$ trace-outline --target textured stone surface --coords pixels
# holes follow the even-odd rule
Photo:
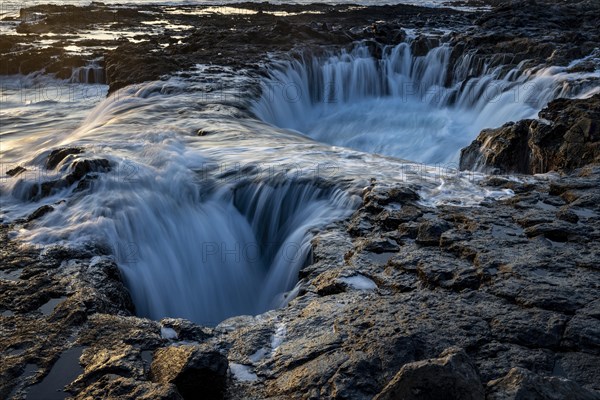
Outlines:
[[[593,393],[580,387],[572,382],[563,378],[557,377],[541,377],[521,368],[512,368],[505,377],[492,381],[488,383],[486,400],[523,400],[527,399],[536,400],[554,400],[567,399],[594,400],[600,397],[597,393]]]
[[[540,120],[522,120],[515,123],[509,123],[497,129],[485,129],[472,144],[462,150],[460,165],[461,169],[474,169],[505,173],[509,172],[532,174],[553,171],[566,171],[592,164],[600,164],[600,93],[588,99],[558,99],[551,102],[539,114]],[[576,222],[576,216],[563,216],[568,222]]]
[[[358,40],[368,40],[375,56],[381,54],[381,45],[396,44],[407,39],[406,29],[415,29],[418,35],[411,46],[416,55],[423,55],[433,47],[445,42],[454,46],[446,83],[451,85],[453,65],[464,55],[472,53],[471,74],[478,75],[487,67],[501,67],[504,74],[523,61],[525,67],[541,65],[566,65],[591,53],[600,41],[596,18],[600,11],[600,3],[591,0],[559,1],[554,0],[522,1],[481,0],[464,2],[477,6],[487,4],[497,7],[488,13],[472,12],[401,5],[370,7],[366,9],[320,4],[306,5],[242,4],[242,9],[267,12],[232,14],[167,14],[155,6],[113,8],[99,2],[84,7],[36,5],[20,12],[24,21],[18,25],[17,31],[28,35],[0,35],[0,57],[6,60],[0,67],[0,74],[30,73],[44,69],[63,79],[70,78],[73,67],[85,65],[91,60],[103,57],[102,65],[112,92],[128,84],[157,79],[176,70],[186,70],[209,59],[213,64],[254,69],[267,59],[266,54],[274,51],[289,52],[294,46],[321,52],[320,46],[346,47]],[[175,39],[168,32],[150,33],[141,41],[120,37],[116,40],[85,40],[77,43],[88,47],[90,54],[76,55],[66,52],[59,46],[40,48],[34,44],[41,35],[51,33],[59,35],[98,28],[117,22],[120,29],[136,33],[142,22],[162,19],[173,25],[187,26],[178,35],[181,39]],[[592,71],[596,68],[593,61],[576,65],[573,70]],[[292,13],[284,17],[277,17],[267,11]]]
[[[77,398],[120,396],[125,399],[187,397],[186,371],[211,371],[223,398],[369,398],[418,385],[440,367],[449,381],[463,382],[455,390],[471,385],[496,396],[510,396],[540,385],[595,396],[599,391],[599,274],[600,206],[591,200],[600,189],[600,169],[586,168],[565,176],[551,175],[528,179],[488,177],[480,183],[495,188],[511,187],[515,196],[480,207],[424,206],[416,195],[399,198],[406,188],[374,184],[365,190],[362,207],[346,221],[319,233],[313,241],[313,263],[302,269],[299,294],[287,307],[256,317],[235,317],[212,329],[174,318],[157,322],[133,316],[133,307],[114,261],[98,247],[85,251],[56,246],[40,254],[38,249],[23,247],[7,237],[13,227],[2,225],[2,276],[13,278],[1,280],[0,344],[5,362],[0,367],[2,397],[22,398],[29,385],[41,381],[65,349],[78,345],[85,348],[79,361],[84,371],[66,388]],[[557,240],[544,229],[531,229],[554,223],[555,214],[566,207],[579,217],[577,223],[558,220],[570,227],[568,235]],[[435,228],[436,245],[424,245],[417,240],[420,226]],[[369,289],[354,286],[348,279],[360,275]],[[39,309],[52,299],[59,299],[48,315]],[[208,375],[193,375],[193,391]],[[465,350],[440,355],[454,345]],[[391,214],[406,216],[389,223]],[[26,365],[36,365],[35,373],[29,374]],[[396,203],[392,214],[385,205]],[[509,374],[514,367],[523,372]]]
[[[222,399],[224,394],[228,365],[227,358],[217,351],[204,349],[199,346],[181,345],[158,349],[154,354],[150,373],[152,381],[164,384],[171,383],[175,385],[178,391],[184,399],[193,399],[199,396],[208,399]]]
[[[387,400],[404,399],[408,400],[427,399],[447,399],[482,400],[486,397],[475,367],[462,349],[452,348],[445,351],[440,358],[420,361],[406,364],[383,390],[373,400]]]
[[[24,399],[31,386],[43,381],[65,351],[79,345],[84,349],[78,363],[83,370],[66,388],[75,398],[180,399],[210,381],[214,396],[230,399],[363,399],[390,396],[397,391],[424,398],[452,385],[447,392],[460,397],[511,399],[569,394],[568,398],[597,398],[600,391],[600,265],[600,168],[592,166],[559,175],[488,177],[475,183],[491,190],[508,189],[516,195],[501,201],[486,199],[479,207],[427,206],[418,183],[392,186],[374,182],[365,189],[361,207],[347,220],[318,233],[312,243],[312,262],[300,271],[298,294],[286,307],[257,316],[234,317],[211,329],[178,318],[155,321],[137,317],[112,251],[99,245],[77,250],[59,245],[41,250],[12,240],[16,230],[25,229],[54,210],[39,208],[26,219],[0,227],[0,398]],[[451,63],[473,50],[473,73],[479,73],[484,65],[504,65],[507,70],[527,59],[526,65],[566,64],[597,47],[597,2],[528,2],[504,4],[488,15],[397,6],[359,10],[323,9],[322,21],[310,13],[283,22],[265,12],[254,20],[248,16],[205,18],[178,43],[170,43],[167,35],[141,44],[123,43],[105,56],[113,89],[207,60],[240,68],[258,64],[268,50],[289,51],[291,43],[304,43],[314,51],[324,44],[344,47],[359,39],[369,39],[375,56],[382,46],[405,40],[404,27],[432,31],[447,25],[456,32],[420,36],[413,49],[420,54],[444,40],[454,47]],[[540,116],[553,124],[525,121],[506,128],[513,157],[497,157],[514,165],[531,166],[534,157],[566,171],[589,162],[587,145],[594,142],[597,127],[586,111],[586,102],[556,101]],[[83,197],[95,174],[110,171],[108,160],[90,158],[72,149],[57,149],[46,165],[61,176],[30,196],[34,201],[52,190],[77,183]],[[50,49],[31,51],[31,37],[18,36],[26,54],[17,51],[15,38],[0,37],[4,69],[19,64],[25,73],[48,65],[48,72],[59,72],[85,60],[70,60]],[[91,9],[51,8],[58,12],[42,23],[21,26],[21,31],[65,33],[65,29],[88,29],[90,18],[75,19]],[[119,15],[129,15],[131,26],[149,15],[123,7]],[[540,139],[520,147],[521,133],[536,128]],[[433,375],[445,377],[430,391],[420,389]],[[368,282],[368,290],[347,282],[357,275]],[[141,65],[149,51],[156,51],[153,63]],[[532,151],[528,163],[519,164],[521,152]],[[114,16],[100,9],[96,21]],[[306,11],[304,6],[287,6],[287,10]],[[551,157],[541,150],[548,149],[564,158]],[[258,45],[239,50],[243,42]],[[581,144],[581,135],[593,139]],[[231,31],[232,19],[240,29]]]

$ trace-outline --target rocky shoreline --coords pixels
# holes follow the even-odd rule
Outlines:
[[[379,46],[397,44],[405,40],[408,32],[415,32],[417,36],[412,45],[414,55],[420,56],[443,42],[453,48],[452,60],[456,62],[462,54],[473,52],[475,69],[470,72],[476,76],[486,67],[502,66],[506,72],[523,62],[525,66],[564,65],[593,53],[600,41],[596,19],[600,6],[592,0],[583,0],[566,3],[556,0],[518,1],[507,4],[493,0],[486,3],[498,6],[489,12],[466,12],[453,9],[419,7],[406,5],[358,7],[343,5],[279,5],[264,3],[239,3],[228,6],[222,14],[217,7],[195,7],[178,11],[158,6],[113,7],[94,2],[88,7],[39,5],[22,10],[16,31],[18,35],[0,35],[0,57],[4,60],[0,74],[26,74],[42,70],[64,79],[69,78],[74,67],[84,66],[91,61],[101,58],[111,92],[129,84],[158,79],[177,70],[188,70],[199,62],[258,71],[270,60],[269,55],[308,51],[317,54],[327,48],[334,49],[348,48],[358,41],[366,41],[373,45],[373,55],[377,56]],[[105,32],[110,30],[120,32],[118,37],[103,40],[79,38],[78,34],[94,30]],[[49,37],[55,38],[50,45],[38,46],[37,42]],[[577,66],[579,70],[594,69],[594,62]],[[64,46],[76,46],[83,50],[72,53],[65,50]],[[155,24],[160,29],[148,29]]]
[[[209,328],[179,319],[151,320],[137,317],[117,264],[126,261],[104,247],[79,250],[58,246],[39,250],[15,241],[13,231],[25,228],[50,209],[39,209],[28,218],[0,225],[0,354],[0,397],[18,399],[62,385],[73,398],[168,399],[195,398],[270,399],[600,399],[600,378],[600,177],[599,96],[584,100],[556,100],[540,113],[541,120],[527,120],[484,132],[462,153],[461,168],[485,167],[497,173],[543,174],[539,175],[490,175],[478,184],[487,190],[510,189],[515,195],[503,200],[484,199],[478,207],[428,206],[421,200],[419,184],[395,185],[374,181],[364,191],[361,206],[349,219],[318,233],[313,241],[312,260],[300,273],[300,290],[288,306],[255,317],[239,316]],[[357,8],[318,5],[300,6],[245,3],[239,6],[257,13],[169,16],[169,24],[190,25],[174,43],[168,30],[137,43],[92,43],[105,48],[78,59],[56,49],[39,49],[13,37],[0,36],[0,55],[7,74],[41,69],[67,79],[73,69],[101,56],[111,91],[205,62],[259,71],[272,53],[346,47],[359,40],[372,41],[375,55],[379,46],[403,41],[408,30],[419,32],[412,43],[414,54],[423,54],[443,40],[456,49],[452,59],[474,50],[474,65],[503,65],[508,70],[522,62],[528,65],[566,65],[591,53],[600,41],[596,20],[600,4],[587,0],[572,3],[523,1],[499,6],[488,13],[400,6]],[[23,13],[56,14],[20,25],[19,31],[32,33],[32,44],[46,31],[66,35],[83,27],[71,26],[75,20],[87,27],[116,18],[109,7],[96,3],[87,8],[38,6]],[[107,160],[93,160],[74,165],[66,177],[49,185],[78,184],[83,195],[94,175],[111,171]],[[130,30],[158,10],[152,7],[123,8],[118,24]],[[55,160],[78,148],[52,154],[46,165],[51,170]],[[584,70],[597,67],[593,63],[576,66]],[[268,11],[293,13],[282,18]],[[449,172],[448,180],[458,179],[458,172]],[[78,19],[87,12],[96,19]]]
[[[134,310],[114,259],[101,248],[82,252],[57,246],[40,253],[8,239],[13,226],[2,226],[2,339],[2,397],[21,398],[27,386],[43,380],[69,348],[79,349],[81,370],[75,364],[67,366],[78,372],[66,388],[78,399],[103,397],[173,399],[211,389],[214,398],[419,398],[419,390],[445,394],[451,398],[550,398],[598,399],[600,321],[598,292],[600,221],[600,168],[588,167],[563,176],[555,174],[517,179],[491,176],[481,185],[513,189],[515,197],[470,208],[449,206],[430,208],[419,203],[418,185],[390,187],[376,181],[364,191],[363,204],[349,221],[316,235],[313,244],[313,262],[301,271],[302,284],[298,295],[287,307],[255,317],[235,317],[212,329],[176,319],[153,321],[134,316]]]
[[[540,174],[552,171],[562,172],[592,164],[600,164],[600,94],[586,99],[558,99],[553,101],[539,113],[539,119],[510,122],[499,128],[485,130],[466,148],[462,149],[460,168],[466,170],[479,170],[484,169],[491,173],[501,173]]]

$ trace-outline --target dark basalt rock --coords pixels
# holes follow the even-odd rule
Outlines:
[[[44,205],[35,210],[34,212],[27,217],[27,221],[29,222],[34,220],[40,218],[48,213],[53,211],[54,209],[55,208],[49,205]]]
[[[204,349],[199,346],[174,346],[158,349],[154,355],[151,370],[151,377],[154,382],[166,384],[171,383],[176,386],[183,399],[195,399],[199,396],[208,400],[222,399],[225,391],[226,375],[228,367],[227,358],[218,352]]]
[[[562,209],[558,211],[556,215],[558,219],[569,222],[575,224],[579,221],[579,217],[576,213],[571,210],[567,209]]]
[[[17,167],[7,170],[6,173],[8,176],[15,177],[22,173],[23,172],[27,171],[26,170],[24,167],[18,166]]]
[[[113,374],[108,374],[84,389],[77,398],[82,400],[86,399],[115,398],[126,400],[153,399],[151,400],[182,400],[181,396],[173,385],[162,385],[144,381],[141,382],[134,379]]]
[[[368,40],[378,45],[372,47],[376,56],[383,50],[380,45],[397,44],[406,38],[404,28],[422,27],[426,19],[428,25],[463,27],[474,19],[472,15],[455,10],[399,5],[376,6],[367,8],[353,8],[346,5],[315,4],[305,5],[283,5],[251,3],[241,3],[240,8],[255,10],[256,14],[234,14],[181,15],[166,13],[160,6],[114,7],[96,3],[84,7],[50,6],[39,5],[22,10],[17,31],[28,36],[0,35],[0,55],[9,62],[1,63],[0,74],[26,73],[42,69],[68,79],[73,68],[85,65],[91,60],[103,57],[111,94],[129,84],[160,79],[163,75],[191,68],[200,62],[256,70],[258,64],[268,60],[268,52],[288,52],[294,49],[321,52],[321,46],[345,48],[360,40]],[[41,49],[34,44],[43,34],[50,33],[67,35],[111,24],[118,29],[139,31],[143,21],[157,20],[159,15],[174,25],[192,26],[181,33],[182,39],[174,39],[169,32],[140,34],[135,38],[148,40],[134,43],[125,38],[103,41],[78,41],[77,46],[88,45],[94,50],[91,56],[73,55],[63,50],[63,45],[72,44],[67,36],[62,43]],[[268,11],[291,13],[285,16],[275,16]],[[430,41],[429,46],[438,39],[423,38],[424,43]]]
[[[83,149],[79,148],[63,148],[57,149],[52,151],[49,155],[46,162],[45,167],[50,170],[55,169],[57,165],[67,157],[71,155],[75,155],[83,153]]]
[[[373,400],[432,400],[436,399],[459,400],[483,400],[485,396],[484,388],[480,381],[476,368],[463,349],[452,348],[444,351],[438,359],[424,360],[406,364],[402,368],[382,392],[375,396]]]
[[[36,201],[42,198],[50,196],[54,192],[65,188],[69,186],[65,180],[52,180],[32,185],[27,196],[30,201]]]
[[[487,398],[549,398],[547,388],[563,397],[568,390],[574,399],[598,398],[600,386],[598,338],[600,334],[600,302],[596,290],[600,208],[589,199],[600,193],[600,169],[590,167],[554,179],[531,177],[513,198],[495,203],[490,207],[422,206],[414,200],[401,200],[402,186],[373,184],[364,192],[369,201],[352,215],[352,224],[360,230],[360,236],[351,236],[343,223],[317,235],[313,243],[313,263],[303,269],[298,296],[286,307],[255,317],[236,317],[211,330],[180,319],[164,319],[159,322],[133,316],[134,309],[115,262],[98,246],[85,251],[60,247],[45,250],[42,258],[36,249],[24,249],[8,237],[9,227],[1,226],[1,273],[15,274],[16,281],[1,279],[0,328],[16,332],[0,338],[4,363],[0,364],[0,377],[8,383],[0,394],[3,398],[39,381],[41,377],[26,379],[21,376],[26,364],[35,364],[46,374],[64,349],[76,345],[86,347],[79,361],[85,370],[67,388],[76,400],[97,397],[180,399],[199,393],[225,399],[318,397],[339,398],[414,398],[481,398],[484,388]],[[381,213],[384,207],[385,213],[405,211],[408,217],[392,230]],[[52,298],[64,298],[50,315],[42,315],[38,309]],[[249,382],[227,372],[228,364],[247,367]],[[411,240],[422,233],[433,231],[432,246],[424,246]],[[554,218],[562,210],[574,212],[580,220],[576,223]],[[361,288],[347,278],[360,276],[377,287]],[[366,243],[382,245],[387,252],[377,255],[368,250]],[[561,230],[567,232],[567,242],[556,241]],[[576,192],[570,205],[560,198]],[[508,184],[504,179],[491,180],[496,187]],[[398,245],[387,247],[388,237]],[[199,387],[210,383],[209,393]]]
[[[398,251],[399,247],[396,241],[392,239],[388,238],[376,238],[370,241],[365,245],[364,250],[378,254]]]
[[[111,85],[111,92],[133,83],[158,79],[162,76],[183,69],[187,69],[192,66],[192,62],[183,60],[179,62],[163,50],[159,49],[156,43],[144,42],[140,44],[125,43],[121,45],[116,49],[107,54],[105,58],[107,80]]]
[[[198,63],[209,63],[256,70],[258,64],[265,61],[269,52],[290,52],[293,48],[321,52],[322,46],[346,48],[356,41],[368,41],[374,44],[373,55],[379,57],[382,50],[381,45],[397,44],[406,38],[405,28],[451,28],[452,34],[421,35],[411,44],[416,55],[425,55],[429,49],[443,41],[455,48],[450,61],[447,84],[451,84],[451,70],[460,56],[467,53],[475,54],[470,74],[480,74],[485,66],[502,66],[505,73],[526,59],[528,66],[543,65],[565,65],[592,52],[600,39],[596,27],[596,17],[600,12],[600,4],[585,0],[567,3],[550,0],[535,2],[518,1],[509,3],[496,0],[481,0],[475,6],[487,5],[498,6],[489,13],[468,13],[455,10],[396,5],[353,8],[342,5],[269,5],[243,2],[241,8],[259,11],[255,14],[161,15],[174,25],[183,24],[194,26],[183,33],[181,41],[165,33],[141,35],[146,41],[134,43],[122,38],[103,42],[95,41],[77,42],[95,48],[91,56],[74,55],[64,51],[60,45],[41,48],[32,44],[44,33],[68,34],[114,22],[119,29],[136,30],[143,21],[156,19],[163,9],[155,6],[113,8],[99,3],[84,7],[49,7],[41,5],[23,9],[21,19],[29,18],[18,26],[17,30],[30,36],[0,35],[0,56],[8,61],[1,63],[0,74],[28,73],[43,70],[68,79],[73,68],[84,65],[93,59],[104,57],[111,93],[128,84],[159,79],[164,75],[191,68]],[[269,10],[299,13],[281,17],[264,12]],[[307,12],[320,12],[315,22],[315,15]],[[578,68],[591,69],[582,64]]]
[[[81,160],[74,162],[71,166],[71,172],[66,178],[67,182],[72,183],[83,178],[85,176],[90,173],[97,172],[105,173],[111,171],[111,167],[109,161],[105,159],[87,159],[85,160]]]
[[[436,47],[440,44],[438,39],[425,36],[421,35],[414,40],[411,44],[411,50],[414,56],[418,56],[417,57],[426,55],[431,49]]]
[[[490,169],[535,172],[556,169],[565,173],[560,177],[532,177],[526,181],[492,176],[480,184],[485,187],[514,189],[515,197],[501,201],[488,201],[486,207],[425,206],[419,203],[422,187],[373,183],[364,191],[363,206],[347,221],[317,234],[312,244],[313,261],[302,269],[298,294],[287,306],[256,317],[238,316],[212,329],[178,319],[151,320],[135,317],[132,303],[109,244],[94,244],[83,250],[57,246],[41,250],[22,245],[9,234],[28,225],[0,226],[0,331],[9,333],[0,337],[0,398],[25,398],[27,388],[43,379],[64,350],[80,344],[86,348],[79,361],[85,370],[67,388],[75,399],[105,398],[138,399],[225,398],[235,400],[254,398],[435,398],[542,399],[563,398],[598,398],[600,377],[600,301],[597,290],[600,231],[600,168],[591,166],[571,172],[572,168],[597,162],[597,97],[585,100],[555,100],[539,116],[550,123],[527,120],[492,131],[463,155],[467,165],[474,165],[486,138],[494,151],[486,155]],[[179,43],[166,35],[139,43],[111,42],[117,49],[105,52],[111,90],[209,61],[218,65],[255,68],[268,51],[289,52],[294,44],[311,54],[325,54],[322,46],[347,47],[357,40],[368,40],[376,57],[383,44],[396,44],[406,36],[402,28],[448,26],[457,31],[434,40],[422,35],[413,47],[420,55],[439,40],[454,47],[451,66],[466,52],[475,54],[470,74],[479,74],[485,65],[504,65],[507,70],[526,58],[531,65],[565,64],[590,52],[599,43],[597,27],[598,1],[561,2],[507,2],[486,15],[398,5],[346,10],[347,6],[244,4],[244,8],[301,12],[313,7],[323,14],[300,14],[283,20],[265,12],[254,15],[164,17],[195,25]],[[0,37],[1,74],[45,68],[62,73],[71,61],[55,47],[44,51],[29,47],[31,37]],[[18,29],[24,32],[72,32],[116,16],[111,8],[97,3],[92,8],[41,6],[32,9],[48,16]],[[38,185],[34,199],[71,185],[83,191],[97,173],[110,172],[111,164],[105,159],[79,159],[64,169],[64,177]],[[134,27],[149,15],[127,8],[117,10],[120,26]],[[51,153],[45,167],[55,169],[82,149],[58,149]],[[246,367],[251,381],[226,373],[229,362]],[[356,287],[345,278],[360,276],[377,289]],[[50,299],[63,299],[48,316],[39,311]],[[30,215],[31,221],[52,210],[46,205]],[[27,376],[28,364],[37,371]]]
[[[417,235],[416,239],[416,243],[426,246],[435,246],[439,245],[442,234],[451,228],[451,226],[448,222],[441,220],[427,220],[429,221],[422,222],[419,226]]]
[[[109,161],[105,159],[90,159],[88,160],[80,160],[76,161],[71,165],[69,173],[62,178],[43,182],[31,186],[28,195],[28,200],[35,201],[47,197],[78,182],[79,182],[75,190],[77,192],[82,191],[88,188],[92,180],[96,178],[96,174],[110,172],[111,168]],[[51,153],[51,163],[46,164],[54,167],[70,154],[80,154],[71,152],[80,150],[78,149],[66,149],[57,152],[56,154]]]
[[[500,128],[483,130],[475,140],[467,147],[461,150],[460,165],[460,170],[485,170],[491,172],[506,172],[511,171],[525,173],[529,170],[530,164],[530,152],[528,148],[527,142],[529,138],[529,127],[532,122],[531,120],[522,120],[516,123],[511,122],[506,124]]]
[[[516,123],[509,123],[500,128],[484,130],[470,145],[461,151],[460,169],[483,170],[498,173],[518,173],[533,174],[551,171],[568,171],[592,164],[600,164],[600,95],[598,94],[588,99],[558,99],[551,102],[539,114],[540,120],[522,120]]]
[[[181,319],[170,318],[166,318],[161,321],[161,326],[164,327],[169,328],[174,330],[179,340],[188,341],[192,341],[201,342],[208,339],[213,336],[208,329],[204,328],[193,323],[189,321]]]
[[[524,369],[520,368],[512,368],[505,377],[489,382],[487,388],[486,400],[523,400],[527,399],[536,400],[565,399],[592,400],[600,398],[599,396],[581,387],[566,379],[554,376],[547,377],[539,376]]]

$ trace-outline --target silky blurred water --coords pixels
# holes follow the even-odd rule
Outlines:
[[[257,79],[240,72],[218,72],[207,82],[211,67],[202,67],[190,76],[130,86],[102,100],[107,86],[61,83],[44,76],[20,78],[23,85],[3,92],[2,165],[0,188],[3,221],[16,221],[43,205],[51,205],[55,210],[31,224],[17,224],[13,236],[43,247],[59,244],[80,249],[104,247],[119,264],[140,315],[153,318],[184,317],[210,326],[232,315],[255,314],[286,304],[292,297],[299,270],[307,261],[314,232],[350,215],[360,202],[361,189],[375,180],[382,183],[418,185],[425,204],[476,204],[486,197],[509,196],[507,191],[489,192],[477,187],[474,176],[323,144],[296,133],[256,120],[248,110],[255,98],[250,95]],[[64,176],[78,159],[108,159],[113,170],[98,175],[87,191],[79,192],[71,185],[33,202],[28,196],[33,186]],[[53,148],[80,147],[84,153],[68,157],[53,171],[43,166]],[[60,87],[65,95],[47,99],[40,82]],[[97,96],[78,98],[84,88],[97,88]],[[17,165],[27,170],[13,178],[6,172]],[[220,90],[211,90],[211,81],[220,83]]]
[[[454,65],[450,63],[452,47],[443,45],[433,49],[424,56],[414,57],[408,42],[384,48],[381,61],[371,57],[368,47],[360,45],[350,52],[318,58],[308,57],[302,59],[275,63],[269,70],[270,78],[263,83],[263,96],[252,108],[258,117],[277,126],[298,131],[321,142],[430,164],[458,164],[460,149],[469,145],[481,130],[500,126],[506,122],[535,117],[548,102],[558,97],[587,97],[599,91],[600,72],[582,73],[569,73],[567,67],[552,67],[523,69],[520,65],[505,74],[502,67],[486,68],[480,76],[473,76],[471,54],[463,55]],[[449,74],[452,82],[446,83]]]
[[[418,191],[423,205],[478,206],[481,202],[512,196],[511,190],[492,190],[477,185],[484,175],[455,170],[459,148],[471,141],[482,127],[494,127],[511,120],[534,116],[547,102],[559,96],[584,97],[600,91],[600,72],[568,73],[568,67],[516,69],[502,76],[493,68],[473,78],[468,54],[449,71],[449,48],[442,46],[421,57],[412,56],[407,43],[385,49],[382,60],[371,59],[366,47],[359,44],[353,51],[314,58],[274,60],[262,76],[250,71],[203,65],[161,80],[128,86],[107,96],[107,85],[78,83],[41,74],[1,77],[0,188],[2,222],[15,222],[11,237],[47,248],[57,244],[79,249],[92,249],[117,262],[140,315],[152,318],[183,317],[209,326],[233,315],[256,314],[284,305],[295,295],[298,272],[310,259],[311,239],[319,232],[348,217],[360,205],[362,189],[376,181],[380,186],[403,185]],[[43,183],[64,177],[79,160],[107,159],[112,170],[94,174],[87,189],[77,190],[77,183],[55,189],[44,198],[30,196]],[[83,152],[65,157],[54,170],[45,168],[45,161],[54,149],[77,147]],[[44,204],[55,209],[29,224],[21,221]],[[441,83],[448,71],[455,81],[448,88]],[[11,177],[8,172],[18,165],[26,171]]]

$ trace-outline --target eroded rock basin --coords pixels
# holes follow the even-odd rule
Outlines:
[[[593,143],[588,143],[585,161],[569,162],[571,147],[562,149],[558,172],[524,169],[516,172],[545,172],[537,176],[509,175],[490,176],[470,182],[482,193],[511,193],[500,197],[488,196],[467,204],[430,201],[431,181],[394,182],[371,178],[377,161],[364,162],[372,169],[362,172],[365,185],[355,212],[318,229],[310,244],[310,257],[297,272],[299,282],[286,306],[254,316],[236,316],[211,327],[176,318],[153,320],[138,316],[124,278],[122,259],[100,244],[82,248],[59,245],[36,248],[19,241],[19,232],[34,230],[42,220],[76,207],[76,202],[59,202],[38,208],[27,216],[1,225],[0,300],[0,398],[88,398],[157,399],[203,398],[342,399],[450,398],[455,399],[557,398],[596,399],[600,397],[600,302],[599,293],[600,175]],[[551,4],[518,3],[496,9],[492,15],[405,7],[377,7],[360,10],[311,6],[324,14],[324,23],[310,24],[314,16],[301,13],[307,6],[274,7],[299,14],[281,22],[268,13],[207,18],[200,16],[177,17],[194,26],[201,17],[207,24],[190,31],[166,47],[146,37],[140,45],[132,41],[105,53],[107,77],[111,90],[186,68],[199,60],[260,71],[266,50],[288,51],[296,38],[313,51],[323,45],[349,46],[356,40],[374,40],[379,45],[396,45],[410,29],[433,28],[441,23],[455,27],[458,33],[440,32],[412,41],[411,51],[422,56],[445,40],[457,48],[454,59],[468,50],[476,50],[476,57],[511,68],[522,62],[527,65],[564,65],[591,53],[599,34],[588,26],[595,15],[591,1],[559,6]],[[31,205],[72,186],[78,199],[85,199],[103,175],[120,171],[115,163],[103,158],[89,158],[74,146],[56,164],[45,162],[48,170],[60,165],[59,175],[29,194]],[[552,115],[552,132],[574,132],[579,125],[567,117]],[[60,26],[61,12],[46,23],[22,26],[33,32],[52,31]],[[208,142],[223,140],[227,133],[195,129],[192,135]],[[236,32],[218,54],[211,42],[224,31]],[[82,65],[66,57],[51,68],[51,72]],[[586,108],[568,99],[565,108],[577,118]],[[457,172],[439,178],[449,185],[463,177]],[[237,118],[248,110],[217,105]],[[239,51],[243,37],[261,46]],[[527,26],[514,27],[514,14],[527,19]],[[593,113],[586,127],[592,138],[596,131]],[[28,170],[15,168],[6,173],[15,179]],[[132,25],[148,15],[133,12]],[[202,105],[195,112],[215,113],[210,106]],[[9,47],[10,57],[30,57],[32,53],[14,53]],[[509,156],[503,170],[515,172]],[[595,63],[576,67],[594,71]],[[146,61],[138,75],[130,72]],[[595,112],[594,100],[584,102]],[[236,145],[248,139],[236,136]],[[121,54],[132,53],[125,63]],[[230,30],[234,22],[243,28]]]
[[[84,348],[79,361],[85,371],[66,387],[76,398],[99,397],[118,392],[125,398],[176,398],[192,386],[201,391],[220,380],[215,398],[341,397],[358,398],[390,398],[423,380],[442,390],[467,390],[473,398],[541,387],[578,398],[596,398],[598,375],[598,250],[594,245],[600,236],[599,169],[588,168],[568,176],[547,176],[518,181],[494,177],[483,184],[509,187],[517,193],[513,198],[470,208],[447,206],[435,208],[421,206],[405,189],[375,183],[365,191],[361,208],[347,221],[318,234],[313,241],[313,263],[302,270],[299,294],[287,307],[255,317],[234,317],[212,328],[198,326],[184,320],[166,319],[157,322],[134,317],[128,295],[111,260],[91,262],[90,254],[58,251],[40,256],[36,251],[18,250],[15,243],[6,238],[8,228],[3,226],[3,269],[25,267],[19,281],[3,280],[3,308],[15,314],[2,317],[3,349],[25,349],[22,353],[7,355],[3,365],[4,395],[27,392],[26,384],[41,380],[62,353]],[[64,293],[66,299],[48,316],[35,311],[49,293]],[[441,373],[465,384],[452,389],[436,377]],[[576,222],[560,218],[570,212],[587,216]],[[557,241],[551,232],[566,231],[564,240]],[[38,365],[38,372],[28,375],[26,365]],[[421,361],[441,357],[430,365]],[[390,202],[399,205],[389,212]]]

